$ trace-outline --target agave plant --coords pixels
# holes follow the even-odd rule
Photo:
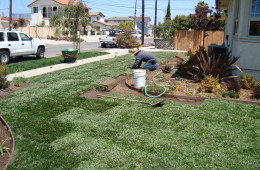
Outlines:
[[[242,72],[240,68],[234,64],[240,58],[238,57],[231,57],[231,52],[226,53],[215,53],[213,52],[209,54],[203,48],[199,48],[201,49],[194,55],[193,59],[195,63],[195,65],[194,67],[197,73],[197,76],[203,78],[209,75],[211,75],[213,77],[218,78],[221,80],[225,78],[231,77],[230,74],[233,70],[238,69]],[[233,68],[231,67],[234,66]]]

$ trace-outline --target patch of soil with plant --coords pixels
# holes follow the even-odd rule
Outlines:
[[[174,77],[173,74],[176,70],[171,68],[177,68],[183,61],[183,56],[173,58],[166,62],[160,65],[158,69],[154,71],[146,71],[146,85],[150,85],[152,87],[148,87],[148,94],[152,96],[160,94],[164,90],[161,87],[155,86],[154,82],[159,85],[163,85],[172,86],[172,88],[168,88],[168,90],[161,98],[165,100],[170,100],[175,102],[179,102],[188,104],[197,105],[201,104],[206,98],[212,98],[228,100],[240,102],[250,104],[255,104],[260,105],[260,100],[252,98],[252,89],[240,89],[239,94],[239,98],[231,98],[229,97],[225,98],[220,94],[216,94],[208,92],[201,92],[199,89],[199,82],[188,78]],[[144,93],[142,89],[134,88],[134,76],[120,76],[116,78],[118,85],[109,92],[98,91],[97,92],[95,88],[80,95],[79,96],[93,99],[97,99],[97,94],[107,95],[110,93],[115,93],[138,96],[147,97]],[[162,73],[158,74],[158,72],[162,71],[166,65],[171,69],[169,73]],[[226,91],[227,90],[226,83],[221,83],[221,87]]]
[[[22,85],[18,87],[11,83],[8,88],[4,89],[0,89],[0,99],[16,91],[26,87],[29,86],[30,83],[26,82],[28,83],[23,83]]]
[[[10,130],[7,127],[3,122],[1,116],[0,118],[0,168],[1,170],[6,168],[10,162],[11,161],[14,148],[14,145]]]

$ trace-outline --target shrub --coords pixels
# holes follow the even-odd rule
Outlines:
[[[200,84],[199,87],[199,91],[206,92],[215,93],[213,94],[218,94],[222,92],[223,90],[220,85],[219,80],[219,79],[214,77],[210,75],[208,76],[207,76],[203,79],[202,79]]]
[[[171,71],[172,70],[170,65],[167,64],[162,67],[162,72],[165,73],[170,73]]]
[[[221,80],[224,78],[229,77],[232,70],[231,68],[238,59],[240,57],[236,57],[230,58],[231,52],[227,53],[228,54],[220,53],[215,53],[213,52],[209,54],[201,47],[196,53],[194,56],[195,57],[191,57],[195,64],[193,67],[194,69],[195,67],[195,74],[192,74],[196,76],[196,77],[203,78],[206,76],[210,75],[213,77],[218,78]]]
[[[223,92],[222,96],[226,98],[226,97],[235,98],[239,98],[239,94],[235,91],[232,90],[228,91]]]
[[[22,77],[17,77],[13,78],[12,83],[15,85],[13,86],[19,87],[23,84],[26,83],[26,78]]]
[[[250,89],[256,86],[257,85],[257,81],[255,77],[249,74],[245,74],[247,75],[243,75],[239,78],[239,82],[242,88],[245,89]]]
[[[226,80],[227,85],[227,89],[228,91],[232,91],[239,92],[241,88],[241,86],[239,82],[237,80],[233,79],[230,79]]]
[[[9,83],[6,78],[7,72],[7,65],[3,64],[0,64],[0,89],[4,89],[8,87],[9,85]]]
[[[260,84],[258,83],[253,89],[253,94],[252,92],[253,96],[252,97],[259,99],[260,99]]]
[[[135,48],[140,46],[141,45],[137,42],[137,38],[133,37],[131,34],[121,33],[122,34],[118,34],[116,37],[116,42],[118,47],[121,48]]]

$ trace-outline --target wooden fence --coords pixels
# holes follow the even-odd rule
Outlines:
[[[174,49],[177,50],[185,50],[185,51],[189,50],[189,49],[191,45],[191,50],[198,50],[199,48],[199,46],[204,46],[208,51],[208,45],[212,44],[221,45],[223,44],[224,40],[224,31],[193,31],[183,30],[179,30],[175,32],[174,43]]]

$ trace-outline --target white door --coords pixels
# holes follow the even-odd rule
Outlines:
[[[29,36],[23,33],[19,33],[20,35],[21,40],[22,44],[23,52],[22,52],[24,55],[33,54],[34,52],[32,45],[32,42]]]
[[[10,56],[17,56],[22,55],[22,43],[19,39],[18,34],[15,32],[7,32],[7,44],[11,52]]]

